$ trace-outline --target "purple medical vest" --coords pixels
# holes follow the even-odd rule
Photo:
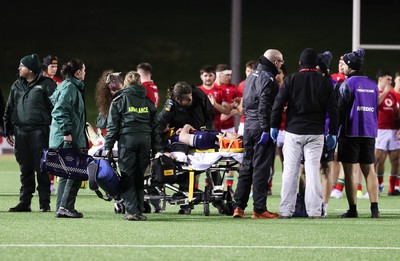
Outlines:
[[[376,83],[365,76],[353,76],[345,80],[354,99],[350,114],[346,121],[346,128],[345,130],[346,136],[353,137],[365,137],[376,138],[377,134],[378,101],[379,91]]]

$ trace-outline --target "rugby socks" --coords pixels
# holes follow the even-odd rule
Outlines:
[[[389,185],[388,192],[391,193],[395,190],[397,181],[398,179],[397,174],[390,174],[389,181]]]
[[[338,191],[343,191],[344,185],[344,179],[338,179],[338,180],[334,188],[335,189],[340,190]]]
[[[371,202],[370,211],[371,209],[371,215],[372,213],[371,217],[374,218],[379,218],[380,216],[379,210],[378,207],[378,203],[376,202]]]
[[[227,175],[226,178],[226,184],[227,188],[229,186],[233,187],[234,181],[234,176],[231,176]]]
[[[395,190],[400,190],[400,175],[398,175],[397,178],[395,186]]]
[[[195,189],[199,189],[199,183],[200,175],[197,175],[195,178],[194,185]]]
[[[355,204],[349,204],[349,212],[353,213],[357,213],[357,205]],[[372,206],[372,203],[371,204]]]
[[[382,185],[384,181],[384,173],[377,173],[377,176],[379,185]]]
[[[362,184],[360,183],[355,184],[357,185],[357,191],[362,191]]]

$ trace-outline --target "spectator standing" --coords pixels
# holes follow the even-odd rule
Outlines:
[[[344,72],[348,78],[341,85],[339,91],[339,104],[341,128],[338,149],[338,161],[342,161],[345,177],[345,186],[346,194],[349,206],[349,210],[340,216],[342,218],[356,218],[358,217],[356,192],[357,193],[354,174],[354,166],[358,163],[366,181],[367,189],[371,204],[371,218],[378,218],[380,215],[378,205],[378,183],[374,168],[375,156],[374,157],[375,139],[377,135],[378,117],[378,101],[379,91],[375,82],[362,74],[360,69],[364,59],[365,51],[361,48],[356,51],[344,55]]]
[[[65,79],[57,88],[51,98],[54,107],[51,114],[52,120],[50,131],[50,135],[49,148],[56,148],[61,147],[68,148],[73,147],[79,149],[86,154],[89,144],[85,132],[86,120],[85,97],[84,81],[86,73],[86,68],[84,62],[79,59],[71,59],[68,63],[63,65],[61,72]],[[82,218],[83,214],[79,212],[75,209],[75,203],[78,192],[81,185],[81,181],[60,177],[57,191],[56,218]]]
[[[35,191],[35,171],[38,185],[37,189],[39,196],[39,206],[41,212],[50,212],[50,179],[48,174],[43,174],[40,169],[40,165],[41,153],[44,148],[48,148],[49,144],[49,127],[51,123],[51,112],[52,106],[49,98],[53,93],[57,86],[55,82],[49,78],[43,76],[40,72],[40,64],[39,57],[35,54],[23,56],[18,67],[19,77],[12,85],[6,106],[4,116],[4,134],[7,138],[7,142],[15,148],[15,155],[21,171],[20,179],[21,183],[20,194],[20,201],[16,206],[9,209],[10,212],[31,212],[31,200]]]
[[[243,104],[246,120],[244,126],[244,133],[243,137],[244,149],[244,157],[239,170],[238,182],[234,197],[235,201],[233,218],[243,218],[245,215],[244,211],[247,206],[252,185],[253,187],[253,209],[252,218],[258,219],[273,218],[279,217],[278,213],[272,213],[267,210],[267,193],[268,183],[271,175],[272,163],[275,158],[275,144],[269,137],[271,111],[274,100],[278,92],[279,88],[275,77],[284,62],[282,53],[275,49],[268,49],[259,59],[259,63],[256,70],[247,77],[245,84],[243,96]]]
[[[277,96],[272,110],[271,121],[271,138],[276,141],[281,120],[283,108],[287,105],[286,116],[286,129],[284,149],[284,168],[282,176],[282,187],[281,192],[280,215],[283,218],[290,218],[295,211],[298,177],[301,159],[304,157],[304,162],[306,175],[305,200],[306,209],[307,213],[310,218],[317,218],[321,217],[322,211],[322,191],[319,170],[324,141],[324,131],[326,114],[328,113],[330,118],[329,129],[329,134],[327,138],[328,149],[333,149],[336,143],[336,138],[338,126],[338,112],[337,101],[331,81],[319,73],[316,68],[318,59],[318,54],[313,48],[305,48],[300,55],[300,68],[299,72],[287,76],[282,87]]]

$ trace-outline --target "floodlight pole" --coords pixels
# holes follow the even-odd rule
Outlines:
[[[230,63],[232,70],[232,77],[231,81],[234,85],[238,85],[240,81],[240,77],[241,73],[240,69],[241,45],[241,27],[242,5],[242,0],[232,0],[231,19],[231,40],[230,59]]]
[[[394,45],[372,44],[361,44],[360,41],[360,37],[361,17],[360,13],[361,5],[361,0],[353,0],[353,22],[352,45],[352,49],[353,51],[358,49],[359,48],[367,49],[382,50],[400,50],[400,45]]]
[[[357,50],[360,46],[360,12],[361,0],[353,0],[353,26],[352,45],[352,50]]]

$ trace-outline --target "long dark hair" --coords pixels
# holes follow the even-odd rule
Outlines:
[[[167,94],[167,98],[177,100],[179,100],[184,96],[192,93],[192,88],[188,83],[184,82],[177,82],[177,83],[171,86],[168,90]]]
[[[64,78],[70,78],[74,77],[76,71],[81,70],[83,67],[84,63],[82,60],[75,58],[73,59],[72,59],[67,63],[62,66],[61,73]]]

